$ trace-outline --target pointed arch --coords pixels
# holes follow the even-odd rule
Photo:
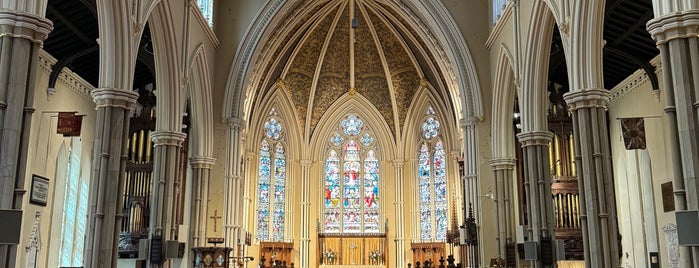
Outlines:
[[[213,155],[213,142],[214,138],[213,131],[213,107],[211,94],[212,90],[208,59],[205,48],[202,42],[196,48],[189,62],[188,73],[190,82],[188,87],[191,104],[191,116],[192,128],[189,133],[190,145],[192,148],[192,155],[210,157]]]
[[[283,84],[277,83],[271,91],[269,97],[261,100],[255,105],[260,111],[250,116],[249,121],[248,137],[246,147],[250,150],[254,150],[259,147],[259,142],[264,135],[264,125],[272,109],[276,109],[277,117],[281,119],[285,127],[285,140],[288,159],[303,159],[303,155],[306,150],[302,150],[306,144],[302,139],[302,132],[298,124],[299,120],[289,95]]]
[[[443,130],[441,134],[448,147],[445,148],[448,153],[461,151],[461,146],[458,135],[459,129],[454,121],[455,117],[448,116],[451,112],[446,104],[434,95],[434,89],[431,84],[425,82],[416,92],[407,114],[405,127],[403,133],[402,140],[404,144],[401,149],[402,155],[405,159],[415,158],[414,151],[417,147],[419,135],[415,134],[423,123],[425,112],[430,106],[435,110],[435,116],[442,124]]]
[[[548,106],[548,95],[546,90],[547,86],[550,55],[550,42],[553,36],[553,30],[555,21],[554,16],[547,5],[544,1],[536,1],[533,8],[533,16],[530,22],[527,40],[522,79],[522,93],[519,97],[519,102],[521,115],[522,132],[526,133],[534,131],[547,131],[546,110]]]
[[[492,129],[492,150],[493,158],[504,158],[513,159],[515,155],[514,145],[513,116],[514,103],[517,94],[517,90],[515,86],[513,66],[512,58],[506,45],[501,44],[494,79],[493,106],[491,127]]]
[[[328,139],[346,115],[353,114],[361,117],[365,124],[371,127],[375,137],[379,150],[377,157],[382,160],[394,159],[396,142],[392,135],[389,127],[377,109],[362,95],[346,93],[333,103],[319,120],[315,133],[312,134],[310,147],[311,151],[310,159],[317,161],[323,161],[326,157],[324,149]]]

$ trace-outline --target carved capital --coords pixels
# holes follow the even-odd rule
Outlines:
[[[554,134],[548,131],[532,131],[534,132],[529,132],[517,134],[517,138],[518,138],[523,147],[542,145],[547,146],[552,141]]]
[[[689,10],[671,13],[666,15],[649,20],[647,24],[647,29],[658,46],[675,39],[688,38],[696,38],[699,34],[699,9],[692,9]]]
[[[610,98],[610,94],[609,91],[602,89],[586,89],[582,90],[579,90],[566,93],[563,96],[571,111],[573,111],[582,108],[602,108],[606,109],[608,103]]]
[[[133,109],[139,95],[136,91],[112,88],[98,88],[91,91],[91,95],[93,98],[93,100],[96,104],[96,109],[104,108],[108,107],[121,108],[130,111]]]
[[[299,162],[301,166],[301,167],[306,168],[310,168],[312,164],[312,161],[310,160],[300,160]]]
[[[230,126],[231,129],[236,130],[240,130],[244,128],[245,126],[245,120],[238,118],[237,118],[230,117],[226,119],[226,123]]]
[[[191,156],[189,160],[192,167],[192,168],[205,169],[212,169],[216,162],[216,159],[214,158],[202,156]]]
[[[459,120],[459,125],[463,128],[470,126],[475,126],[482,118],[472,116],[470,117],[463,118]]]
[[[405,160],[403,159],[394,159],[393,161],[392,159],[393,166],[396,168],[402,168],[404,166],[405,162]]]
[[[165,145],[166,146],[175,146],[180,147],[183,143],[187,136],[185,133],[176,131],[155,131],[151,133],[151,139],[156,147]]]
[[[23,38],[35,43],[41,44],[46,39],[53,28],[52,22],[45,18],[34,14],[17,11],[16,10],[0,9],[0,37],[4,37],[8,36],[16,38]]]
[[[494,158],[488,161],[493,170],[513,170],[516,164],[516,159],[512,158]]]

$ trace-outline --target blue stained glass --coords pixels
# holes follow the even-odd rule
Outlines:
[[[435,175],[434,179],[435,211],[435,225],[436,223],[435,236],[437,240],[446,240],[447,222],[447,193],[445,153],[444,147],[442,141],[438,141],[435,145],[434,162]]]
[[[418,178],[419,196],[420,218],[420,238],[423,240],[432,240],[432,224],[431,213],[432,205],[430,201],[431,197],[430,183],[431,173],[429,151],[428,143],[423,143],[420,148],[418,159]]]
[[[262,241],[269,240],[269,221],[270,199],[271,169],[271,156],[269,143],[263,140],[261,144],[259,161],[258,182],[257,218],[257,238]]]
[[[366,146],[370,146],[375,140],[375,138],[368,133],[365,133],[360,140],[361,143]]]
[[[437,136],[438,135],[440,123],[433,117],[431,116],[427,118],[427,119],[422,125],[423,137],[426,139],[431,139]]]
[[[325,232],[334,233],[340,232],[340,193],[341,189],[340,180],[339,158],[335,150],[331,150],[327,159],[326,158],[325,177],[325,195],[324,224]]]
[[[331,137],[330,141],[334,146],[338,146],[344,142],[344,138],[338,133],[336,133]]]
[[[343,129],[343,133],[347,135],[354,136],[358,135],[360,134],[362,130],[363,122],[362,120],[353,115],[350,115],[340,123]]]
[[[364,182],[364,231],[372,233],[380,231],[379,224],[379,215],[380,211],[379,198],[379,166],[378,161],[373,150],[369,150],[364,161],[364,173],[365,171]]]
[[[279,140],[281,138],[282,126],[276,119],[272,118],[266,123],[265,124],[265,132],[266,136],[275,140]]]
[[[273,230],[273,239],[276,241],[282,241],[284,238],[284,212],[285,196],[286,174],[286,163],[284,147],[281,143],[277,143],[275,150],[275,166],[274,189],[274,205]]]
[[[360,176],[359,147],[354,140],[350,140],[345,146],[343,191],[343,232],[349,233],[360,232],[361,219],[362,219],[360,211],[362,200],[361,202]]]

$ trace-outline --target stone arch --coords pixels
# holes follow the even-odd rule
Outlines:
[[[213,117],[211,91],[211,83],[208,58],[203,44],[199,44],[195,50],[189,64],[189,86],[188,86],[191,103],[191,116],[192,128],[189,133],[190,145],[192,148],[191,155],[196,156],[212,156],[213,144]]]
[[[260,111],[250,118],[249,122],[248,137],[246,147],[248,151],[255,153],[259,148],[261,139],[264,134],[263,128],[265,123],[272,108],[276,110],[278,118],[282,119],[283,126],[285,127],[285,143],[287,159],[303,159],[305,150],[303,150],[305,143],[302,138],[303,133],[299,127],[296,113],[287,91],[283,87],[283,85],[277,84],[273,90],[270,96],[260,101],[256,106]]]
[[[492,120],[491,124],[492,132],[492,146],[493,158],[509,158],[511,159],[515,157],[515,153],[513,137],[513,111],[514,103],[517,92],[515,85],[515,79],[513,69],[513,63],[509,49],[503,44],[500,48],[494,81],[493,103]]]
[[[456,152],[461,150],[461,146],[459,142],[458,129],[452,117],[449,116],[449,110],[446,105],[436,97],[431,89],[431,85],[427,84],[423,87],[419,88],[415,95],[407,116],[405,128],[402,139],[403,147],[400,148],[403,153],[402,157],[407,160],[415,156],[415,151],[419,134],[415,134],[419,129],[426,110],[431,105],[435,112],[435,117],[440,118],[442,138],[448,147],[445,147],[448,153]]]

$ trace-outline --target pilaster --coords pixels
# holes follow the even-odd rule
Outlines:
[[[224,210],[224,245],[231,248],[235,249],[239,241],[242,234],[242,218],[243,192],[242,169],[241,165],[242,161],[243,145],[242,138],[245,125],[245,121],[238,118],[228,118],[228,123],[229,127],[228,134],[228,151],[224,199],[225,199]],[[236,258],[243,254],[237,250],[233,250],[232,257]]]
[[[614,186],[611,182],[612,178],[611,165],[611,156],[609,147],[608,128],[606,113],[606,105],[609,99],[609,91],[594,88],[575,91],[564,94],[564,98],[568,105],[571,112],[575,142],[575,162],[578,175],[580,198],[580,218],[584,244],[586,267],[612,267],[618,265],[618,233]]]
[[[404,215],[404,195],[405,191],[404,178],[404,168],[405,160],[401,159],[397,159],[393,161],[394,171],[394,183],[396,188],[394,192],[395,196],[396,222],[396,236],[395,240],[396,248],[396,267],[401,268],[405,267],[405,258],[406,260],[405,251],[405,221],[406,217]]]
[[[648,22],[647,27],[656,43],[660,53],[666,105],[665,109],[666,141],[672,171],[676,212],[699,209],[699,183],[695,182],[699,172],[699,147],[698,140],[699,136],[696,131],[699,108],[696,97],[699,92],[699,47],[697,39],[699,35],[699,9],[690,9],[664,13]],[[683,247],[679,247],[680,253],[680,262],[682,267],[699,267],[699,247]],[[661,8],[672,8],[664,0]]]
[[[476,220],[478,241],[483,241],[484,237],[480,230],[481,222],[480,214],[481,206],[479,198],[480,192],[480,186],[478,180],[477,167],[479,163],[478,155],[477,124],[481,119],[474,117],[461,118],[459,124],[462,130],[463,138],[463,145],[462,149],[464,162],[464,174],[462,178],[464,203],[463,210],[463,215],[469,215],[468,207],[476,208],[471,213]],[[467,253],[469,252],[468,256],[461,256],[461,259],[467,259],[467,267],[480,267],[480,260],[477,256],[486,256],[483,248],[477,243],[474,245],[468,245]],[[466,226],[466,216],[462,225]]]
[[[0,209],[22,210],[23,202],[25,179],[27,175],[26,166],[31,123],[31,116],[34,111],[33,105],[36,72],[39,67],[37,61],[40,47],[52,29],[52,23],[45,18],[33,14],[21,12],[14,10],[0,9]],[[9,267],[14,267],[16,262],[17,245],[0,245],[0,266]]]
[[[301,223],[300,268],[309,268],[311,261],[309,258],[310,252],[310,230],[311,226],[310,217],[311,219],[310,210],[310,170],[312,166],[312,160],[301,160],[300,163],[302,170],[301,185]]]

